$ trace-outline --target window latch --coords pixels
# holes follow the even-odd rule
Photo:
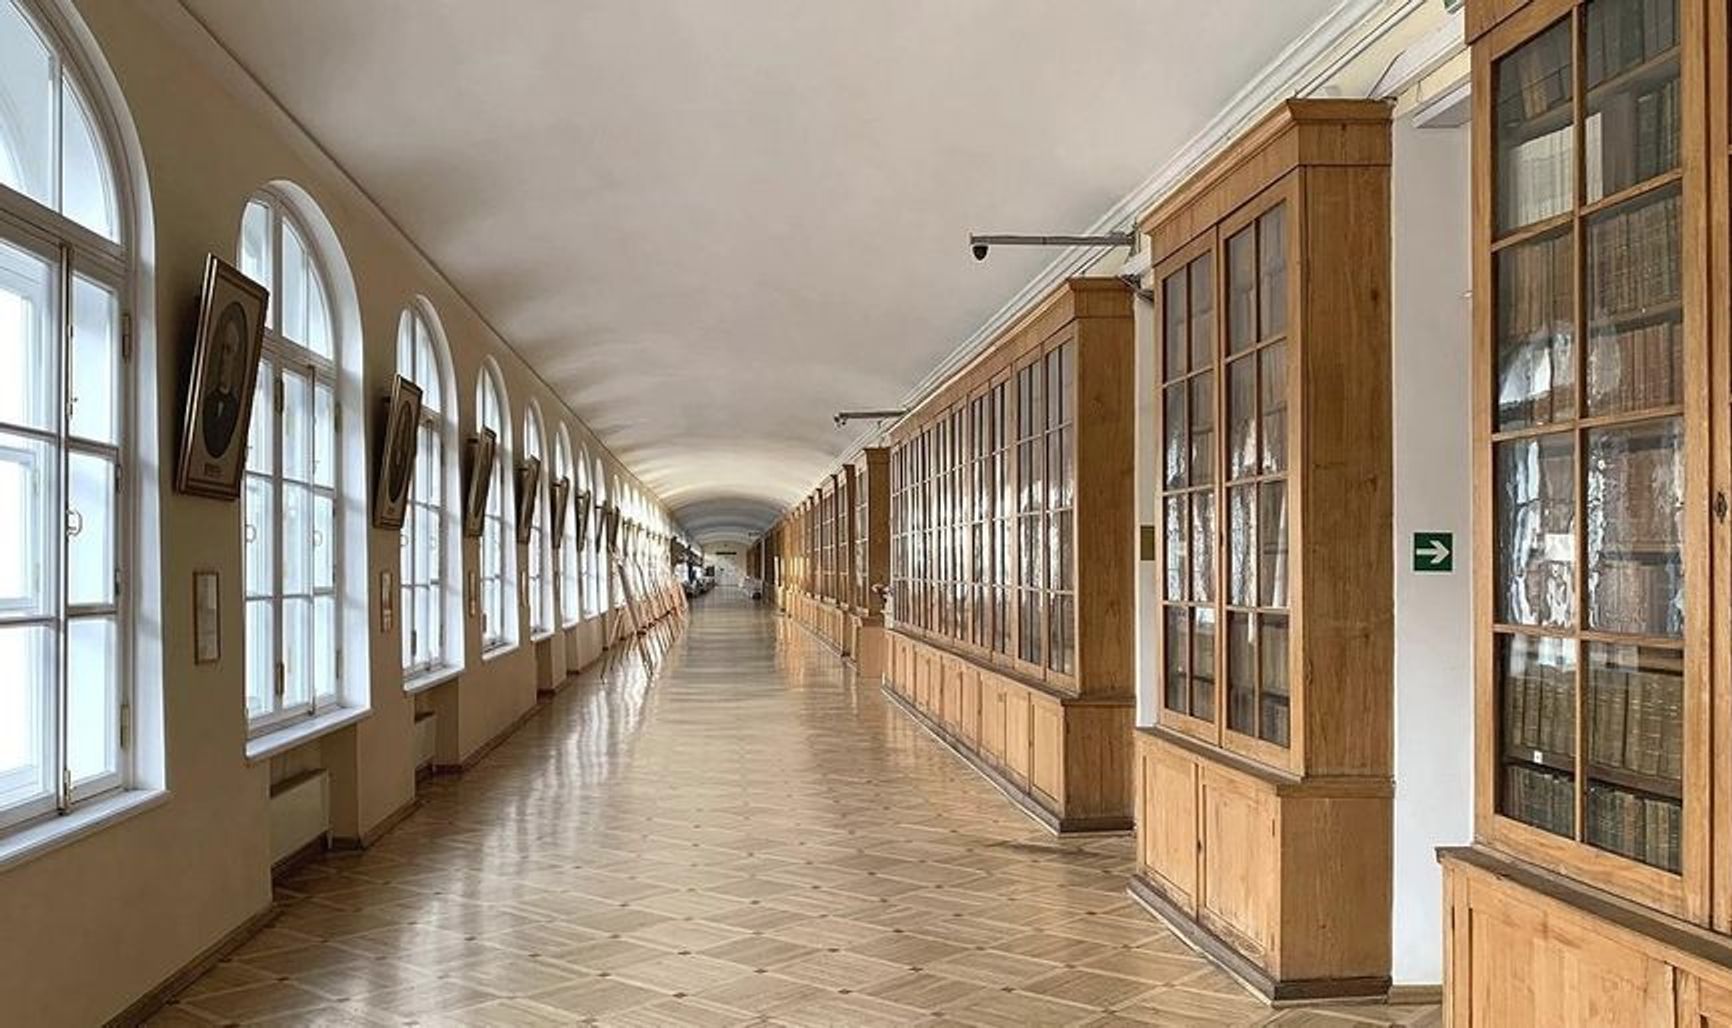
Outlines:
[[[1728,512],[1728,499],[1726,493],[1723,491],[1717,491],[1712,507],[1715,518],[1721,522],[1725,522]]]

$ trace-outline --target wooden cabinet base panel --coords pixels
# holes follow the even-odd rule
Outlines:
[[[1067,816],[1053,809],[1032,794],[1028,788],[1011,778],[973,749],[968,742],[920,709],[887,684],[883,689],[885,696],[911,716],[914,720],[999,790],[1025,813],[1055,835],[1098,834],[1123,834],[1132,830],[1135,826],[1129,814],[1115,815]]]
[[[853,657],[859,674],[872,682],[881,682],[886,669],[886,654],[887,642],[883,626],[875,619],[857,618],[855,624]]]
[[[1193,948],[1234,977],[1265,1002],[1275,1006],[1345,999],[1373,1001],[1388,1000],[1392,981],[1388,976],[1374,977],[1277,980],[1232,945],[1210,931],[1171,901],[1143,875],[1135,875],[1129,880],[1128,891],[1130,896]]]
[[[1697,1028],[1732,1024],[1732,939],[1481,846],[1440,849],[1445,895],[1445,1023],[1456,1027],[1516,1024],[1686,1025]]]

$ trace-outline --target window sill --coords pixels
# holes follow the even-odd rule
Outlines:
[[[482,662],[490,662],[514,652],[518,649],[518,644],[514,642],[497,644],[493,647],[482,652],[481,656]]]
[[[428,691],[457,679],[462,674],[462,667],[449,666],[423,671],[405,679],[403,686],[405,694],[413,695]]]
[[[0,838],[0,872],[9,870],[110,826],[166,803],[171,794],[165,789],[140,789],[127,791],[79,806],[66,815],[53,817]]]
[[[532,644],[537,644],[553,638],[556,633],[554,630],[547,630],[532,632],[530,639]]]
[[[358,722],[369,716],[370,710],[366,708],[340,707],[324,714],[298,722],[251,739],[246,744],[245,759],[250,766],[296,748]]]

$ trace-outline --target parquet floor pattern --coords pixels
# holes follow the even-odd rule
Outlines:
[[[152,1024],[534,1026],[588,1023],[623,1026],[1160,1025],[1438,1025],[1436,1008],[1365,1006],[1271,1012],[1126,897],[1132,843],[1124,836],[1055,841],[798,626],[723,591],[698,602],[686,634],[660,655],[625,652],[565,690],[468,774],[425,782],[422,808],[366,853],[326,855],[279,884],[280,913],[266,929],[178,996]]]

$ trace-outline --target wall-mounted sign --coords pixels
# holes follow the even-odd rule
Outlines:
[[[1412,555],[1413,571],[1421,573],[1448,573],[1453,571],[1454,561],[1454,551],[1453,532],[1415,532],[1413,536]]]

